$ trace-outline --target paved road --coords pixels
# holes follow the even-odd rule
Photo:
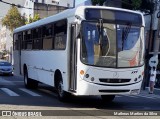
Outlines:
[[[25,88],[23,84],[23,79],[22,77],[10,76],[0,76],[0,110],[49,110],[51,111],[45,112],[47,111],[43,111],[43,114],[50,115],[54,115],[53,113],[58,116],[63,115],[67,115],[72,116],[77,115],[82,116],[87,115],[88,119],[90,117],[95,117],[103,116],[103,118],[108,118],[107,115],[114,115],[112,114],[117,112],[120,114],[119,112],[126,113],[136,111],[159,111],[160,113],[160,91],[156,91],[156,93],[154,94],[150,94],[149,95],[147,91],[141,91],[140,95],[134,96],[116,96],[115,100],[112,103],[108,104],[102,102],[99,96],[87,97],[76,97],[72,96],[70,101],[66,103],[60,102],[57,98],[57,96],[54,89],[45,85],[40,84],[38,89],[34,90],[30,90]],[[127,118],[123,113],[122,116],[116,116],[113,118],[124,118],[122,117]],[[57,110],[62,110],[57,112],[56,113]],[[155,115],[154,118],[158,118]],[[63,110],[68,110],[66,111]],[[130,118],[132,117],[127,117]]]

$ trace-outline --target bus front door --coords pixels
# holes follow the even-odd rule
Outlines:
[[[70,82],[70,88],[69,86],[70,90],[71,91],[76,92],[77,87],[76,82],[77,84],[77,76],[76,78],[77,74],[77,48],[76,33],[76,24],[72,24],[71,27],[70,31],[71,35],[70,39],[71,37],[71,41],[70,44],[71,42],[70,47],[70,80],[69,84]]]

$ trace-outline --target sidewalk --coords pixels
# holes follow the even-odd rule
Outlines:
[[[154,88],[154,94],[156,95],[160,95],[160,89],[158,88]],[[143,91],[148,93],[149,91],[149,87],[146,87],[144,91],[143,89],[140,91],[144,92]]]

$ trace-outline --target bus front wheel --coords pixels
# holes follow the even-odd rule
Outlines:
[[[60,101],[67,101],[67,100],[69,96],[69,94],[65,91],[64,91],[63,87],[63,83],[61,79],[60,81],[58,81],[57,91],[58,93],[58,97]]]
[[[102,100],[105,102],[112,102],[114,100],[115,96],[116,95],[101,95]]]

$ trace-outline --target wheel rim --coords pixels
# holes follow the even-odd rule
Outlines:
[[[61,80],[59,83],[58,90],[58,92],[60,97],[63,97],[63,85]]]

